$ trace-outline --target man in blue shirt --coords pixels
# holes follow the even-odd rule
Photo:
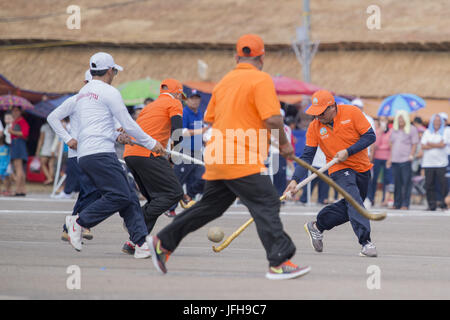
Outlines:
[[[208,128],[203,126],[203,112],[199,111],[201,97],[197,90],[193,89],[191,93],[186,101],[186,105],[183,110],[183,134],[184,138],[182,143],[183,153],[190,155],[192,157],[202,160],[203,146],[203,140],[202,133]],[[174,166],[175,173],[182,185],[186,184],[186,194],[184,199],[187,203],[198,194],[203,194],[204,181],[202,178],[205,168],[201,165],[190,163],[183,163]],[[173,217],[173,212],[169,215]]]

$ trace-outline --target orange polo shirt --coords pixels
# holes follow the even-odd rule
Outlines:
[[[159,142],[162,146],[166,146],[171,134],[171,117],[178,115],[182,116],[183,112],[182,103],[178,100],[167,94],[161,94],[157,99],[146,106],[140,113],[136,121],[143,131]],[[160,155],[145,148],[135,145],[134,146],[126,145],[123,157],[132,156],[140,156],[147,157],[152,154],[156,156]]]
[[[240,63],[215,86],[203,120],[212,124],[212,139],[207,143],[204,154],[205,168],[204,180],[225,180],[234,179],[266,171],[263,162],[266,158],[268,153],[268,140],[270,132],[266,127],[264,121],[274,115],[280,115],[280,106],[272,79],[269,74],[261,71],[249,63]]]
[[[361,135],[364,134],[372,127],[359,108],[349,105],[337,105],[337,114],[334,119],[332,128],[321,123],[316,119],[311,122],[306,133],[306,145],[312,147],[320,146],[326,157],[327,162],[331,161],[338,152],[349,147],[358,141]],[[367,149],[365,149],[351,156],[344,162],[333,165],[329,170],[329,174],[347,168],[353,169],[358,172],[364,172],[369,170],[373,166],[369,159]]]

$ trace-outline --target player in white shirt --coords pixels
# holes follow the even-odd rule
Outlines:
[[[79,211],[80,211],[91,203],[101,197],[100,191],[95,187],[90,179],[81,169],[78,164],[77,157],[77,151],[70,148],[68,150],[68,159],[66,165],[66,175],[67,173],[66,183],[68,183],[69,175],[74,175],[78,179],[80,186],[80,191],[76,202],[74,206],[72,215],[77,215]],[[48,115],[47,120],[49,124],[58,136],[66,143],[72,139],[77,135],[79,124],[77,120],[73,115],[76,104],[76,94],[66,100]],[[64,223],[61,239],[64,241],[69,241],[66,225]],[[90,240],[94,237],[88,228],[83,231],[83,238]],[[70,123],[70,130],[65,129],[61,122],[65,117],[69,117]],[[88,69],[85,73],[84,85],[93,79]],[[66,195],[63,190],[57,198],[63,198],[70,197],[70,195]],[[117,131],[117,136],[120,134]]]
[[[164,154],[165,150],[161,144],[145,133],[130,116],[118,90],[110,85],[118,71],[124,70],[121,66],[115,64],[111,55],[100,51],[90,58],[90,69],[93,80],[86,84],[79,92],[76,97],[76,104],[73,116],[79,124],[78,134],[66,143],[69,147],[77,150],[78,164],[100,191],[102,196],[80,212],[78,216],[67,216],[66,221],[70,242],[77,251],[81,251],[82,247],[81,241],[83,228],[92,228],[118,211],[120,215],[124,220],[132,242],[136,244],[135,258],[148,258],[150,253],[146,240],[147,230],[137,195],[128,182],[127,177],[116,155],[114,146],[117,135],[114,118],[118,121],[125,132],[135,138],[138,143],[155,152]],[[119,137],[121,143],[130,142],[128,135]]]

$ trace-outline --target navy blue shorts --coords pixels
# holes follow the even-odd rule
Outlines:
[[[27,149],[26,142],[24,139],[18,138],[14,138],[16,139],[12,139],[11,146],[11,159],[22,159],[25,161],[29,160],[28,159],[28,154]]]

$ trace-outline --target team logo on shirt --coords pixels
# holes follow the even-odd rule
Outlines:
[[[320,130],[320,135],[322,135],[322,136],[327,134],[327,129],[324,127],[323,126]]]

